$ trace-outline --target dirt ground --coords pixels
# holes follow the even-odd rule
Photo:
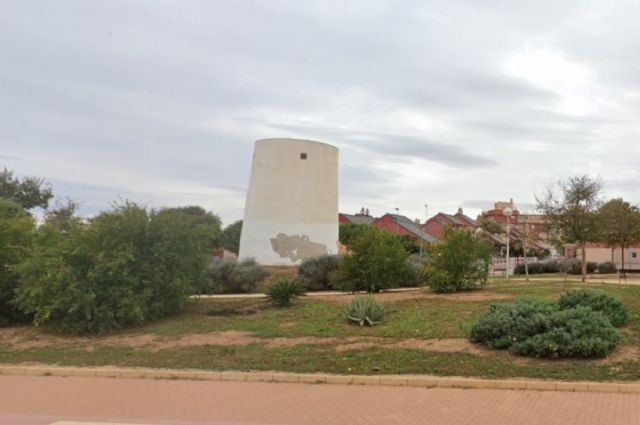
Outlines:
[[[128,336],[88,337],[66,337],[39,333],[31,328],[20,328],[0,329],[0,341],[18,350],[34,348],[57,347],[76,347],[91,351],[101,347],[114,346],[123,346],[155,352],[165,349],[194,347],[207,345],[228,346],[244,346],[252,344],[261,344],[268,348],[289,347],[300,345],[317,345],[329,347],[338,352],[378,347],[415,349],[430,352],[453,353],[465,353],[487,357],[495,356],[496,352],[480,345],[472,343],[464,338],[425,339],[411,338],[404,339],[377,337],[292,337],[262,338],[249,332],[239,331],[230,331],[184,335],[177,337],[165,337],[149,334]],[[616,349],[605,359],[585,360],[597,364],[606,364],[637,359],[640,353],[637,347],[622,346]],[[524,363],[540,361],[558,361],[550,360],[531,359],[513,355],[514,361]]]

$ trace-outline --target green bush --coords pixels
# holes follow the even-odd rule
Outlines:
[[[580,259],[575,258],[575,259],[564,260],[564,268],[568,274],[578,275],[582,275],[582,263]],[[587,262],[586,269],[587,267],[587,273],[590,274],[595,273],[598,265],[596,262]]]
[[[560,308],[564,310],[574,308],[579,306],[588,307],[595,311],[603,313],[609,320],[613,326],[617,327],[621,326],[626,322],[628,315],[626,307],[618,300],[603,293],[582,289],[580,290],[568,291],[558,301]]]
[[[521,299],[513,303],[503,304],[492,304],[488,312],[475,323],[471,331],[470,339],[474,342],[480,342],[492,348],[500,349],[511,347],[514,343],[525,340],[530,337],[548,329],[548,318],[558,308],[553,303],[531,299]]]
[[[429,273],[429,285],[434,292],[453,292],[463,290],[477,289],[483,286],[487,281],[489,266],[491,259],[491,247],[487,242],[475,233],[467,230],[445,227],[443,240],[431,246],[427,269]]]
[[[528,264],[528,268],[529,274],[559,273],[561,271],[560,264],[556,261],[545,261],[543,262],[532,262]],[[514,269],[514,274],[525,275],[525,264],[518,264]]]
[[[580,358],[603,357],[617,345],[620,340],[619,333],[604,315],[589,308],[580,306],[566,310],[556,311],[549,317],[547,330],[522,341],[514,342],[512,349],[518,354],[537,357],[563,358],[576,357]]]
[[[19,273],[17,269],[20,263],[26,260],[30,254],[35,228],[35,221],[21,206],[4,198],[0,198],[0,326],[26,320],[27,318],[16,306],[14,302],[16,289],[19,282]]]
[[[616,263],[609,261],[601,263],[598,266],[598,273],[605,274],[610,274],[617,273],[618,269]]]
[[[560,264],[560,262],[553,260],[549,261],[546,261],[540,264],[543,264],[543,272],[546,273],[558,273],[562,272]]]
[[[410,254],[408,257],[408,264],[410,269],[410,273],[407,281],[404,286],[411,287],[419,287],[424,285],[428,282],[429,278],[429,272],[425,266],[426,256],[424,256],[421,258],[419,254]]]
[[[335,289],[333,285],[332,274],[337,271],[338,257],[334,255],[323,256],[304,260],[300,265],[298,269],[298,279],[305,288],[309,291],[318,291]]]
[[[267,291],[267,299],[273,304],[278,307],[286,307],[290,306],[292,300],[300,296],[305,294],[304,288],[296,281],[289,279],[279,279],[272,284]]]
[[[20,266],[21,277],[16,299],[22,309],[33,314],[35,325],[50,323],[63,331],[76,333],[83,332],[101,333],[163,317],[176,312],[181,308],[194,287],[200,285],[206,274],[207,251],[181,212],[149,211],[134,204],[128,203],[96,216],[86,225],[74,227],[64,235],[44,225],[38,232],[33,255]]]
[[[224,294],[247,293],[255,292],[257,286],[269,276],[269,272],[263,267],[259,265],[252,259],[248,259],[241,262],[233,260],[214,261],[210,266],[210,282],[204,287],[202,292],[209,294]]]
[[[411,281],[412,272],[408,264],[406,252],[400,240],[396,235],[372,226],[363,226],[361,232],[353,241],[350,247],[352,254],[341,257],[338,262],[338,269],[336,276],[339,287],[343,290],[354,292],[359,291],[366,291],[371,293],[400,286]]]
[[[385,311],[384,306],[373,297],[369,295],[370,296],[355,297],[346,309],[345,315],[348,321],[355,322],[362,326],[367,325],[371,326],[379,324],[384,317]]]
[[[499,349],[508,348],[514,352],[523,355],[539,357],[602,357],[615,347],[621,337],[608,317],[613,317],[614,323],[623,324],[622,315],[626,318],[626,311],[622,305],[609,297],[587,291],[576,291],[565,294],[558,304],[531,299],[522,299],[512,303],[491,305],[490,310],[475,323],[470,334],[471,341],[482,343],[492,348]]]

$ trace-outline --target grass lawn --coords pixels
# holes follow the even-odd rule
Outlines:
[[[550,378],[572,380],[640,380],[640,286],[625,286],[534,278],[530,281],[495,279],[483,290],[452,295],[438,295],[425,291],[377,295],[385,302],[388,313],[381,325],[374,327],[361,327],[345,322],[343,309],[351,296],[306,297],[287,310],[269,307],[263,299],[192,299],[183,313],[172,318],[100,337],[75,337],[58,335],[45,329],[18,327],[0,329],[0,363],[37,363],[91,366],[109,365],[228,370],[268,370],[362,374],[395,374],[418,373],[461,376]],[[507,352],[489,350],[469,343],[466,339],[473,323],[492,303],[509,301],[519,297],[558,298],[565,290],[584,286],[591,287],[622,299],[629,309],[631,319],[622,330],[624,342],[605,360],[539,360],[515,356]]]

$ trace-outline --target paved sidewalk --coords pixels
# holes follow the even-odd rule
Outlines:
[[[640,394],[544,392],[500,390],[355,386],[270,383],[88,378],[66,377],[0,376],[0,425],[46,425],[61,421],[78,421],[87,420],[107,422],[155,424],[280,424],[284,425],[339,424],[357,425],[361,424],[500,425],[564,425],[569,424],[592,425],[628,425],[640,423]]]

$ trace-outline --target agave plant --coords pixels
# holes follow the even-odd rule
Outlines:
[[[349,321],[357,322],[361,326],[368,325],[372,326],[380,323],[385,313],[384,306],[373,297],[369,295],[370,296],[355,297],[346,309],[346,316]]]

